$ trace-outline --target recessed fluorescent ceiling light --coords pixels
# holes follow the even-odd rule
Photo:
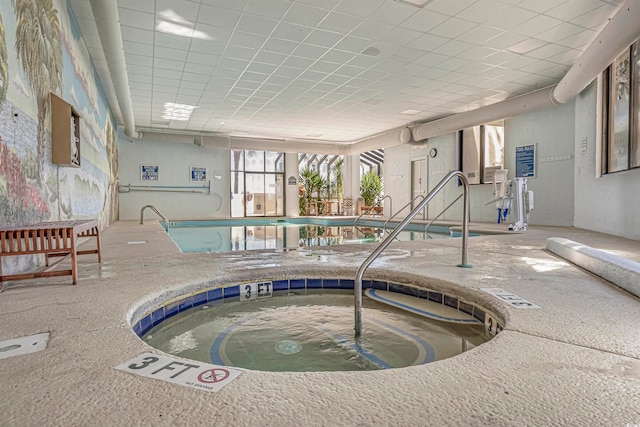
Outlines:
[[[203,32],[194,29],[195,25],[196,24],[183,18],[172,10],[166,10],[158,13],[158,15],[165,19],[158,19],[156,30],[160,32],[186,37],[207,40],[212,40],[211,36]]]
[[[529,52],[542,46],[547,44],[547,42],[537,39],[529,38],[510,47],[505,50],[519,54],[525,54]]]
[[[421,8],[432,2],[434,0],[396,0],[396,1],[417,7]]]
[[[162,118],[166,120],[170,120],[187,121],[189,120],[194,110],[199,107],[196,106],[166,102],[164,105],[164,110]]]
[[[400,114],[409,115],[413,115],[417,114],[421,112],[420,110],[409,109],[400,113]]]

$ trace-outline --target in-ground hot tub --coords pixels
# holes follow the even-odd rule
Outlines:
[[[450,293],[382,280],[364,280],[363,287],[390,297],[406,295],[399,305],[417,305],[419,314],[411,313],[368,298],[364,300],[362,336],[354,338],[353,309],[353,279],[309,277],[245,282],[219,287],[196,290],[164,300],[157,299],[132,317],[132,323],[136,334],[150,345],[166,353],[207,363],[266,371],[351,371],[397,368],[428,363],[457,355],[489,340],[504,323],[493,313],[477,304]]]

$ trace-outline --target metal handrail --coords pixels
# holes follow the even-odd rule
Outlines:
[[[155,206],[151,205],[145,205],[145,206],[141,208],[140,215],[140,223],[142,226],[144,217],[143,218],[145,208],[149,208],[152,210],[159,216],[164,220],[165,225],[165,229],[168,234],[169,230],[169,222],[166,216],[159,211]]]
[[[464,195],[460,194],[456,199],[445,208],[434,218],[428,223],[425,227],[424,233],[427,233],[428,228],[442,215],[454,204]]]
[[[467,262],[467,249],[469,214],[468,210],[469,202],[469,185],[466,177],[461,171],[452,171],[447,175],[436,185],[432,191],[427,194],[417,207],[413,209],[410,213],[376,248],[361,265],[357,272],[354,285],[355,309],[355,334],[356,338],[360,337],[362,330],[362,278],[365,271],[369,266],[389,245],[395,238],[411,221],[432,199],[444,186],[453,177],[458,176],[463,184],[464,203],[463,208],[462,245],[462,260],[458,267],[471,267]]]
[[[407,207],[413,204],[414,201],[420,196],[423,200],[425,195],[419,194],[406,204],[398,211],[385,221],[385,222],[382,228],[386,230],[387,223],[396,216]]]
[[[357,228],[357,222],[364,216],[370,213],[376,207],[380,207],[383,201],[387,198],[389,198],[390,202],[390,208],[392,208],[392,197],[387,195],[377,203],[372,206],[369,207],[369,209],[359,215],[354,221],[354,222],[353,226]],[[384,211],[383,213],[383,218],[384,216]]]

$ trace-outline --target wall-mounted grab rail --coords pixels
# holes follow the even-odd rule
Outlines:
[[[469,185],[466,177],[461,171],[452,171],[447,175],[436,185],[432,191],[427,194],[417,207],[413,209],[405,219],[383,240],[361,265],[356,274],[354,287],[355,305],[355,334],[356,338],[360,337],[362,330],[362,279],[365,271],[369,266],[389,245],[395,238],[411,221],[432,199],[444,186],[451,179],[456,176],[460,178],[463,184],[463,193],[464,197],[463,212],[462,241],[462,260],[458,267],[471,267],[467,262],[467,250],[469,213],[468,209],[469,203]]]
[[[159,211],[155,206],[151,205],[145,205],[145,206],[141,208],[140,215],[140,223],[142,226],[144,217],[144,211],[146,208],[150,208],[152,210],[159,216],[163,219],[165,225],[165,229],[168,234],[169,230],[169,222],[166,216]]]
[[[394,218],[407,207],[413,204],[413,203],[417,198],[421,198],[424,199],[424,195],[420,194],[418,194],[410,201],[389,218],[386,220],[383,226],[383,229],[386,230],[387,224],[390,220]]]
[[[428,223],[425,227],[424,233],[427,233],[428,228],[442,215],[462,197],[464,193],[462,194],[461,194],[452,202],[446,207],[435,217]]]
[[[171,186],[149,185],[133,185],[129,184],[125,185],[118,185],[118,193],[128,193],[134,191],[166,192],[190,193],[211,194],[211,182],[208,180],[208,184],[185,186]]]

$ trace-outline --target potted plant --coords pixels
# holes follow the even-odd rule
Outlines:
[[[381,178],[372,170],[371,170],[362,176],[360,184],[360,194],[364,201],[364,205],[361,209],[365,212],[369,210],[378,203],[383,190],[383,186]]]

